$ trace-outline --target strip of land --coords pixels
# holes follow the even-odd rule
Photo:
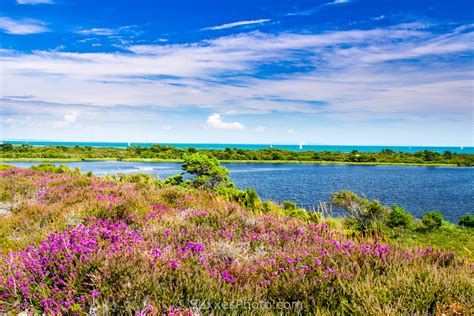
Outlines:
[[[0,144],[0,161],[7,162],[56,162],[105,161],[152,162],[182,162],[185,156],[194,153],[200,153],[217,159],[222,162],[243,163],[267,163],[290,164],[336,164],[359,165],[393,165],[416,166],[474,166],[474,155],[453,153],[448,151],[442,153],[426,150],[415,153],[397,152],[389,149],[385,149],[378,152],[358,152],[300,151],[282,150],[273,148],[254,150],[247,150],[235,148],[227,148],[223,150],[211,149],[179,148],[171,146],[153,145],[149,147],[133,146],[126,148],[79,146],[41,146]]]
[[[376,162],[361,162],[329,161],[305,161],[283,160],[223,160],[222,163],[259,163],[263,164],[267,163],[276,164],[298,164],[339,165],[369,165],[404,166],[412,166],[453,167],[459,167],[455,164],[441,163],[398,163]],[[80,159],[72,158],[0,158],[0,162],[73,162],[96,161],[113,161],[136,162],[146,162],[167,163],[176,162],[180,163],[184,161],[183,159],[154,159],[132,158],[121,159],[113,158]]]

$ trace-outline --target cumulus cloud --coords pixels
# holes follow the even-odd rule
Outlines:
[[[215,113],[215,114],[210,115],[207,120],[207,125],[210,127],[218,129],[243,129],[246,127],[245,126],[238,122],[233,122],[229,123],[223,121],[223,117],[219,114]]]
[[[28,5],[45,4],[51,4],[54,2],[51,0],[17,0],[17,3],[21,5]]]
[[[262,24],[271,21],[270,19],[258,19],[256,20],[250,20],[234,22],[221,25],[217,26],[209,27],[204,28],[203,30],[219,30],[231,28],[248,25],[257,24]]]
[[[64,115],[63,120],[53,122],[52,127],[57,128],[62,128],[71,126],[74,122],[75,123],[78,117],[78,115],[76,112],[72,112]]]
[[[6,33],[14,35],[23,35],[41,33],[49,31],[44,25],[45,24],[37,20],[31,19],[19,19],[15,20],[8,17],[0,17],[0,30],[2,30]]]
[[[265,127],[260,126],[255,129],[257,132],[264,132],[265,131]]]

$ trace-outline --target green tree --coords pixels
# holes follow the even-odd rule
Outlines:
[[[192,182],[194,187],[214,188],[220,185],[227,185],[229,182],[229,174],[230,174],[228,169],[220,165],[219,161],[214,157],[210,157],[206,155],[195,153],[196,154],[184,155],[184,162],[182,166],[184,172],[194,176],[194,178]]]
[[[5,144],[0,144],[0,151],[12,151],[13,149],[13,145],[9,143],[3,143]]]

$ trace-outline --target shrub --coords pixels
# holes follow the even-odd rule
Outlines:
[[[430,211],[432,212],[425,213],[422,217],[422,222],[425,226],[426,228],[431,230],[432,229],[441,227],[443,218],[443,216],[440,212],[436,211]]]
[[[380,204],[378,200],[371,201],[360,197],[354,193],[349,191],[344,190],[339,192],[331,194],[334,204],[342,208],[348,215],[349,223],[357,230],[365,233],[370,231],[377,230],[385,218],[388,212],[388,208]]]
[[[459,219],[458,224],[459,225],[464,227],[468,227],[470,228],[474,227],[474,215],[470,214],[465,214]]]
[[[57,172],[59,171],[59,167],[58,169],[54,164],[45,163],[47,164],[40,164],[35,166],[31,166],[30,169],[34,171],[41,172]]]
[[[412,221],[412,217],[411,214],[407,213],[404,209],[396,205],[394,205],[391,210],[387,217],[386,222],[387,226],[392,227],[390,228],[397,227],[406,227],[410,225]]]
[[[183,183],[183,177],[181,174],[178,174],[171,176],[165,179],[164,185],[167,186],[175,186],[179,185]]]
[[[283,209],[287,211],[289,211],[296,210],[297,208],[296,204],[294,202],[290,201],[284,201],[283,204]]]
[[[254,210],[257,206],[258,202],[260,201],[258,195],[256,191],[253,187],[249,187],[248,189],[244,191],[242,199],[242,204],[243,206],[252,210]]]
[[[164,183],[161,179],[157,179],[152,176],[147,174],[134,173],[129,175],[121,174],[119,176],[119,181],[122,182],[129,183],[133,183],[137,185],[137,187],[142,188],[149,186],[151,187],[162,188]]]

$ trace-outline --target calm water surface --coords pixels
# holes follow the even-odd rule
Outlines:
[[[424,211],[439,210],[444,214],[446,219],[455,222],[465,213],[474,213],[474,168],[454,167],[425,167],[389,166],[322,165],[302,164],[251,164],[226,163],[225,165],[231,172],[231,179],[241,188],[254,187],[257,191],[261,198],[280,202],[286,200],[293,200],[299,205],[308,209],[313,209],[321,201],[329,201],[330,193],[343,189],[347,189],[366,196],[371,199],[378,199],[384,204],[398,204],[419,218]],[[138,172],[164,178],[181,172],[181,165],[176,163],[114,162],[101,162],[79,162],[65,163],[71,168],[80,167],[83,172],[91,171],[97,175]],[[22,167],[27,167],[39,163],[21,162],[10,163]]]

